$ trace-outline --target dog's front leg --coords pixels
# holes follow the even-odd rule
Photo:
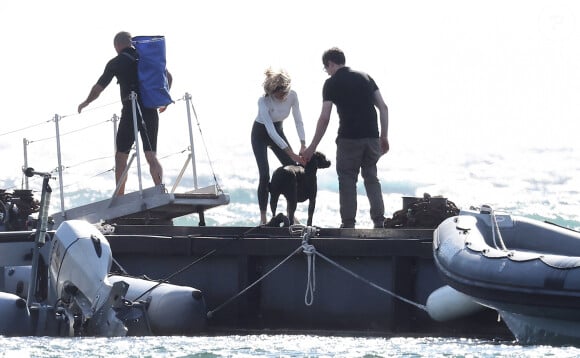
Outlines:
[[[287,202],[288,208],[287,213],[288,211],[288,218],[290,222],[290,225],[293,225],[295,222],[294,217],[297,206],[297,200],[295,199],[288,199]]]
[[[315,195],[309,199],[308,214],[307,226],[312,226],[313,216],[315,209],[316,201],[315,197],[317,196]]]

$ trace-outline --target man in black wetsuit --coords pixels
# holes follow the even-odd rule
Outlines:
[[[116,76],[119,85],[122,104],[122,111],[116,138],[115,173],[116,182],[118,186],[125,170],[130,150],[135,140],[134,135],[132,105],[130,97],[131,91],[135,91],[142,114],[142,122],[138,112],[137,121],[145,156],[148,163],[154,184],[158,185],[162,183],[163,172],[162,167],[156,156],[157,138],[159,119],[157,108],[145,108],[140,100],[136,60],[139,56],[132,44],[131,34],[127,32],[119,32],[114,38],[114,46],[118,55],[108,62],[103,73],[92,88],[86,100],[77,107],[79,113],[89,104],[96,99],[112,80]],[[119,195],[124,195],[125,179],[119,188]],[[171,87],[172,79],[171,73],[167,72],[168,85]],[[158,112],[163,112],[166,108],[160,108]],[[144,129],[142,123],[146,123]]]
[[[380,183],[377,176],[377,162],[382,155],[388,152],[389,148],[388,136],[388,109],[374,80],[366,73],[353,70],[345,66],[345,56],[342,50],[335,47],[324,52],[322,59],[325,70],[331,77],[326,80],[323,87],[323,105],[312,142],[308,148],[301,153],[306,161],[309,161],[325,133],[329,122],[333,104],[336,105],[339,118],[339,127],[336,141],[337,145],[336,167],[339,183],[340,211],[342,223],[341,228],[354,228],[357,208],[357,197],[356,186],[359,170],[363,178],[367,196],[370,204],[370,215],[375,228],[382,228],[384,224],[384,205]],[[379,109],[380,135],[377,123],[377,115],[375,107]]]

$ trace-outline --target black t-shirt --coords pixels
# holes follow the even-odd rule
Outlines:
[[[105,89],[115,76],[120,87],[120,94],[124,105],[129,103],[129,96],[131,91],[135,91],[139,95],[138,85],[137,64],[138,55],[135,49],[130,47],[124,49],[115,57],[108,62],[103,73],[98,80],[97,83]]]
[[[378,87],[375,82],[368,74],[361,72],[352,70],[348,67],[342,67],[332,76],[325,81],[323,88],[323,101],[332,101],[336,106],[340,121],[339,120],[338,138],[347,138],[351,139],[368,138],[379,138],[377,118],[377,113],[374,104],[374,94]]]

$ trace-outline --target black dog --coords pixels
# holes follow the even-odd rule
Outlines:
[[[294,215],[298,202],[303,202],[309,199],[308,216],[307,225],[311,226],[316,203],[317,187],[317,170],[330,167],[331,162],[326,159],[325,155],[319,152],[315,152],[311,159],[306,165],[306,167],[291,165],[280,167],[274,171],[269,187],[271,196],[270,201],[270,206],[273,217],[275,217],[278,200],[281,194],[286,198],[288,219],[291,225],[294,223]]]

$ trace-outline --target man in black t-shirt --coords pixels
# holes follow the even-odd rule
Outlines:
[[[336,105],[339,118],[339,127],[336,141],[337,147],[336,167],[339,183],[340,211],[342,223],[341,228],[354,228],[356,222],[357,200],[356,185],[358,178],[359,170],[363,178],[367,196],[370,204],[370,215],[375,228],[382,228],[384,224],[384,205],[380,183],[377,176],[377,162],[382,155],[388,152],[389,148],[388,136],[388,108],[375,82],[368,74],[353,70],[346,66],[344,53],[339,49],[335,47],[324,52],[322,59],[325,70],[331,77],[326,80],[323,87],[323,101],[322,110],[317,124],[316,131],[311,144],[302,154],[306,161],[309,161],[325,133],[329,122],[333,104]],[[379,109],[380,134],[377,122],[377,115],[375,107]]]
[[[157,139],[159,116],[156,108],[145,108],[140,100],[137,70],[137,63],[138,55],[132,44],[132,38],[129,32],[119,32],[114,39],[114,46],[118,55],[108,62],[103,73],[99,78],[96,84],[92,87],[87,99],[78,106],[78,113],[98,97],[103,90],[107,87],[115,76],[119,84],[122,103],[122,110],[116,140],[115,172],[117,186],[126,168],[130,150],[135,140],[133,125],[133,114],[130,96],[131,91],[137,92],[137,99],[142,115],[143,122],[138,110],[137,121],[145,156],[150,168],[150,173],[155,185],[162,184],[163,170],[156,156]],[[119,188],[118,195],[124,194],[125,179]],[[167,71],[168,82],[170,87],[172,82],[172,75]],[[164,108],[160,108],[158,112],[163,112]]]

